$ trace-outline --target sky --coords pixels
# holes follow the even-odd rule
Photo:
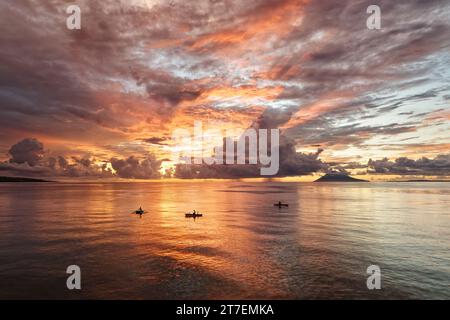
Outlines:
[[[238,166],[177,165],[173,158],[174,146],[171,136],[176,128],[193,128],[195,121],[202,121],[204,127],[242,131],[251,127],[281,129],[280,176],[302,176],[333,171],[372,176],[426,176],[442,178],[450,177],[450,2],[434,0],[385,1],[271,0],[238,1],[201,0],[197,1],[157,0],[71,1],[81,8],[81,30],[69,30],[66,25],[68,1],[54,0],[21,0],[0,2],[0,175],[84,178],[106,178],[151,179],[165,177],[192,178],[235,178],[255,176],[253,168]],[[381,7],[381,29],[367,29],[368,6],[373,4]]]

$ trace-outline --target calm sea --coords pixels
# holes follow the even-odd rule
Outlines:
[[[0,183],[0,299],[50,299],[110,298],[125,299],[312,299],[316,298],[333,299],[349,298],[388,299],[450,299],[450,183],[321,183],[249,182],[185,182],[160,183]],[[77,264],[81,269],[81,291],[69,291],[66,287],[66,267]],[[368,265],[378,265],[381,270],[381,290],[367,290]],[[202,218],[186,219],[184,213],[195,209],[205,214]],[[140,206],[149,212],[140,217],[129,213]],[[272,205],[279,200],[289,203],[289,208],[279,209]]]

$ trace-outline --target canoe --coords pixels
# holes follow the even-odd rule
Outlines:
[[[199,214],[187,213],[185,215],[186,218],[194,217],[192,218],[201,217],[204,215],[200,213]]]
[[[281,207],[287,207],[290,205],[288,204],[281,204],[278,203],[274,204],[274,206]]]
[[[146,211],[135,210],[137,211],[133,211],[132,213],[137,214],[144,214],[145,212]]]

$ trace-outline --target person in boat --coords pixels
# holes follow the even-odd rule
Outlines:
[[[194,208],[193,213],[193,215],[196,215],[196,212]]]
[[[141,206],[139,209],[134,212],[137,214],[138,214],[142,215],[144,212]]]

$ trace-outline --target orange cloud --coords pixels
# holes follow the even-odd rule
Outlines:
[[[242,101],[247,101],[255,99],[259,99],[272,100],[276,98],[283,90],[283,88],[279,86],[277,87],[263,87],[259,88],[251,85],[245,85],[247,86],[233,87],[221,87],[213,88],[209,90],[205,91],[201,94],[200,99],[206,101],[206,100],[213,101],[223,101],[228,99],[232,99],[236,98]]]
[[[315,102],[309,105],[307,105],[299,109],[291,118],[282,128],[284,129],[296,126],[307,122],[315,119],[321,115],[327,113],[336,109],[340,107],[346,100],[355,97],[355,92],[351,90],[346,91],[340,91],[328,93],[326,94]]]
[[[235,46],[239,46],[243,44],[248,48],[256,49],[252,44],[254,42],[264,43],[271,37],[281,38],[287,35],[301,18],[305,7],[310,1],[308,0],[288,0],[277,3],[273,3],[271,7],[265,7],[255,12],[253,16],[237,19],[235,24],[227,29],[209,33],[197,37],[190,46],[190,49],[196,51],[206,51],[209,49],[219,49],[218,54],[232,51]]]
[[[448,109],[446,110],[439,110],[432,112],[426,117],[425,122],[434,122],[449,121],[450,119],[450,110]]]

